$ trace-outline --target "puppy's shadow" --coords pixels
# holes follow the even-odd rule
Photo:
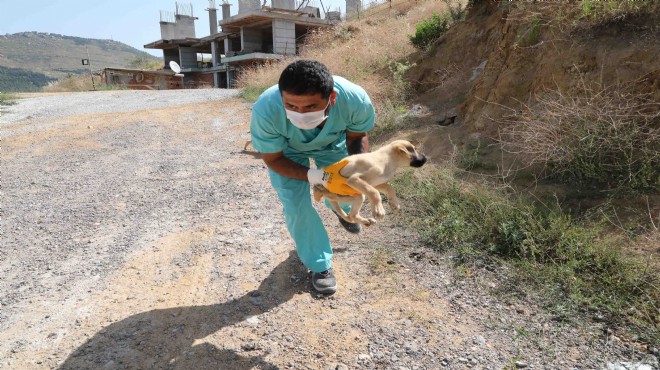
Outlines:
[[[291,299],[300,289],[291,280],[291,275],[306,275],[306,270],[299,261],[294,251],[290,256],[276,267],[260,285],[257,290],[246,294],[239,298],[213,305],[180,307],[154,310],[133,315],[104,327],[91,338],[70,354],[59,370],[88,369],[276,369],[278,368],[257,355],[250,356],[250,352],[238,352],[232,349],[220,348],[208,342],[193,344],[198,340],[217,332],[221,328],[239,323],[252,315],[257,315],[280,305]],[[225,338],[227,345],[236,349],[236,338]],[[263,352],[257,346],[255,354]]]

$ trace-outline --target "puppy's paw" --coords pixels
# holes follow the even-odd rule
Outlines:
[[[397,202],[390,202],[390,207],[392,211],[392,212],[396,212],[400,210],[400,204]]]
[[[366,226],[371,226],[377,223],[376,219],[372,218],[368,218],[363,224]]]
[[[377,203],[373,208],[372,212],[375,219],[380,221],[384,219],[385,214],[385,210],[382,204],[383,203]]]

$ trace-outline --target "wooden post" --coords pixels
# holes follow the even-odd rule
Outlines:
[[[93,88],[94,92],[96,90],[95,87],[91,65],[91,60],[89,56],[89,53],[88,48],[86,45],[86,50],[88,58],[88,63],[90,76],[92,81]]]

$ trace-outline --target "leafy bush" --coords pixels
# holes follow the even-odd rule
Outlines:
[[[16,101],[17,97],[16,96],[12,94],[4,93],[0,92],[0,106],[5,106],[12,105],[16,104]]]
[[[433,13],[432,17],[423,21],[416,26],[416,33],[410,36],[409,38],[412,45],[419,49],[425,49],[441,36],[449,27],[450,17],[447,12],[442,15],[435,13]]]
[[[129,67],[132,68],[147,70],[156,70],[162,67],[163,63],[161,61],[154,58],[150,56],[142,55],[135,55],[131,61],[128,64]]]
[[[440,15],[434,12],[431,18],[424,20],[416,26],[416,33],[408,37],[413,46],[419,49],[426,49],[436,40],[445,33],[452,24],[463,20],[465,16],[465,10],[459,0],[454,8],[452,4],[451,0],[444,0],[447,10]]]

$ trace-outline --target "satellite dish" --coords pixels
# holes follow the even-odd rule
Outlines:
[[[179,73],[181,72],[181,69],[179,65],[175,61],[171,61],[170,60],[169,65],[171,69],[175,74],[175,76],[179,77],[183,77],[183,74]]]
[[[178,74],[181,70],[180,66],[175,61],[171,61],[170,60],[169,65],[172,70],[173,71]]]

